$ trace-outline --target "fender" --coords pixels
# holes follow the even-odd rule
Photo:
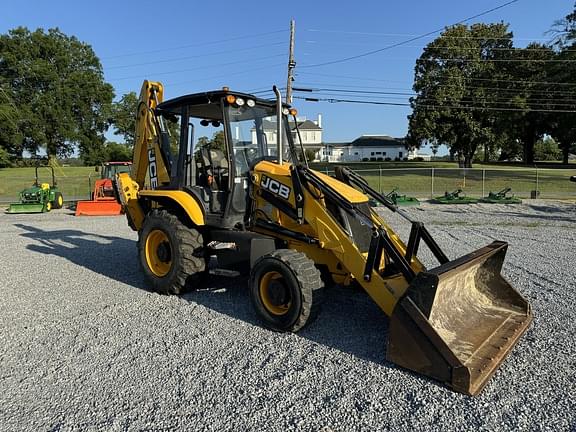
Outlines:
[[[197,226],[201,226],[205,225],[205,219],[202,207],[200,205],[191,195],[183,191],[175,190],[141,190],[139,193],[139,197],[148,198],[154,201],[164,201],[167,199],[172,201],[185,211],[185,212],[193,223]]]

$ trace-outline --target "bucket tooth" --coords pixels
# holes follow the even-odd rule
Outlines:
[[[391,317],[387,356],[389,360],[401,366],[443,382],[455,390],[471,395],[478,394],[524,332],[528,329],[532,316],[529,304],[500,274],[507,247],[505,242],[495,242],[472,253],[428,271],[419,273],[409,287],[405,296],[397,305]]]

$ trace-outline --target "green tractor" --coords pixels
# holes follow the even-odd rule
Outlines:
[[[48,212],[52,209],[61,209],[64,203],[62,194],[59,190],[55,178],[53,167],[45,167],[50,168],[52,177],[52,184],[46,183],[39,183],[38,178],[38,166],[35,169],[35,180],[32,186],[21,191],[19,196],[20,203],[11,203],[7,213],[39,213]]]

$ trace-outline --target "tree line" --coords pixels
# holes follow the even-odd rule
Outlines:
[[[557,144],[564,163],[568,163],[569,154],[576,152],[576,5],[574,10],[551,27],[551,41],[546,44],[533,42],[522,48],[513,47],[513,36],[506,23],[457,25],[445,29],[438,38],[427,45],[416,62],[413,88],[416,95],[410,99],[412,113],[408,116],[409,126],[406,143],[412,147],[419,147],[425,143],[430,144],[434,152],[441,143],[447,145],[452,156],[457,157],[463,166],[470,167],[473,160],[479,158],[484,161],[520,159],[527,164],[532,164],[540,151],[552,142]]]
[[[65,158],[77,153],[89,166],[109,159],[124,160],[131,159],[131,145],[133,141],[136,100],[135,94],[124,95],[119,101],[113,103],[114,91],[113,86],[105,82],[101,63],[91,46],[56,29],[30,31],[26,28],[20,27],[0,36],[0,167],[14,165],[23,160],[23,154],[39,155],[41,148],[48,158]],[[106,142],[104,133],[111,128],[123,137],[125,143]]]
[[[413,88],[415,95],[409,100],[413,111],[408,117],[407,146],[417,148],[428,142],[434,151],[442,144],[447,145],[452,155],[469,167],[477,157],[485,161],[521,158],[528,165],[544,154],[548,157],[560,151],[564,163],[568,163],[568,154],[576,152],[576,5],[574,10],[551,26],[551,41],[546,44],[534,42],[523,48],[513,47],[513,35],[506,23],[457,25],[445,29],[440,36],[426,46],[416,62]],[[134,141],[137,96],[134,92],[126,93],[116,102],[113,86],[105,82],[101,62],[89,45],[56,29],[30,31],[20,26],[0,36],[0,167],[18,164],[25,154],[36,155],[43,151],[48,158],[64,158],[78,154],[86,165],[94,165],[106,160],[130,160]],[[123,143],[107,142],[104,135],[109,130],[122,137]]]

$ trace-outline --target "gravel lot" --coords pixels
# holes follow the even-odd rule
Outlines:
[[[533,325],[478,398],[453,393],[434,382],[398,368],[384,360],[388,320],[364,293],[332,288],[319,319],[297,335],[272,333],[259,325],[250,306],[244,281],[216,277],[200,290],[175,298],[147,292],[137,265],[135,236],[123,218],[74,218],[67,209],[39,215],[0,215],[0,429],[8,431],[225,430],[283,431],[424,430],[428,431],[527,430],[576,430],[576,327],[575,298],[576,207],[569,203],[534,201],[521,206],[490,205],[438,206],[427,204],[408,210],[412,216],[424,221],[451,259],[498,239],[511,243],[503,272],[531,303],[536,317]]]

